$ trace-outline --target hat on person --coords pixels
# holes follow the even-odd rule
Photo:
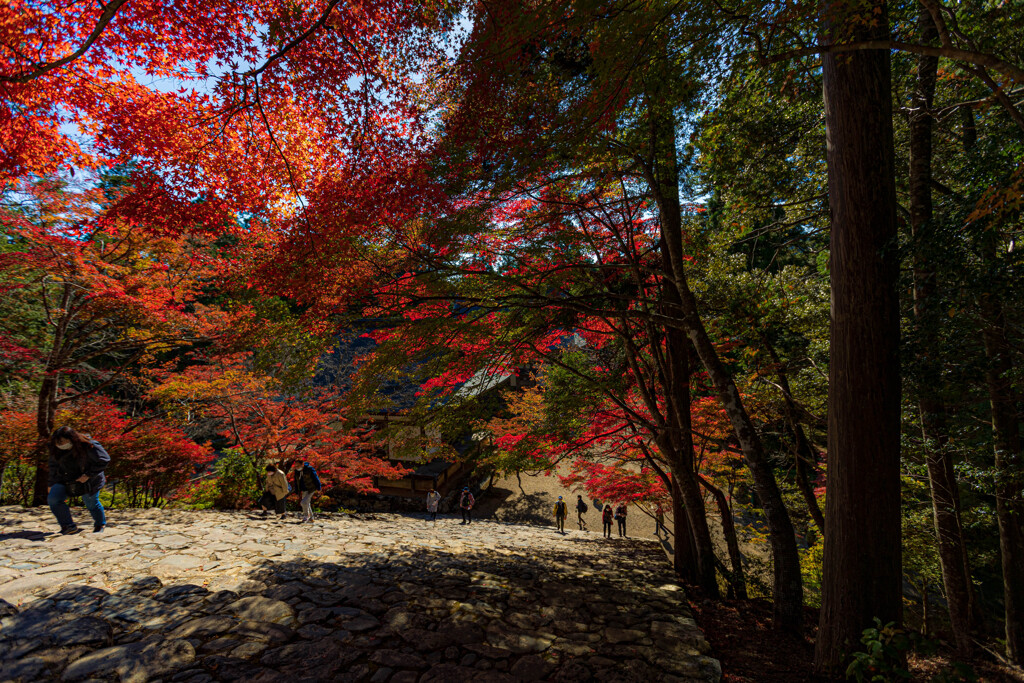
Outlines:
[[[558,500],[562,500],[563,497],[562,496],[558,496]]]
[[[468,486],[463,488],[463,491],[469,491],[469,487]]]

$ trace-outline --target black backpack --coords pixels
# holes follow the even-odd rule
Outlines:
[[[577,508],[579,512],[584,513],[588,511],[588,506],[584,501],[580,500],[578,504]]]

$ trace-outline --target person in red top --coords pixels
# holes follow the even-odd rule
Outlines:
[[[605,537],[610,538],[611,536],[613,514],[613,510],[611,504],[605,504],[602,512],[603,532]]]

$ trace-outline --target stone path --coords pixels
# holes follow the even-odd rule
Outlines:
[[[304,525],[231,512],[113,511],[103,534],[52,535],[55,525],[47,509],[5,507],[0,516],[0,681],[100,680],[202,683],[209,681],[362,681],[399,683],[457,681],[719,681],[720,672],[658,545],[645,541],[600,539],[600,535],[485,522],[465,526],[447,518],[434,525],[421,518],[395,515],[335,516]]]

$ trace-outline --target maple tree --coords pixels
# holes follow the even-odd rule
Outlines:
[[[227,445],[243,456],[247,466],[245,471],[253,490],[260,490],[265,464],[276,463],[288,470],[294,461],[308,461],[316,468],[326,488],[340,488],[363,493],[375,492],[373,477],[401,478],[409,469],[393,465],[379,455],[379,447],[366,431],[352,428],[337,395],[313,390],[289,394],[278,378],[253,369],[251,352],[214,357],[167,377],[153,389],[150,396],[184,424],[210,419]],[[256,501],[237,501],[249,505]]]
[[[421,385],[413,417],[444,413],[440,422],[456,432],[483,411],[479,388],[526,367],[561,370],[586,402],[568,423],[559,391],[506,399],[512,413],[497,420],[498,467],[544,466],[601,442],[664,464],[681,529],[693,533],[691,558],[676,557],[688,581],[714,584],[714,549],[706,532],[703,491],[714,499],[725,523],[738,451],[771,527],[776,625],[797,628],[801,603],[796,535],[806,516],[825,536],[827,564],[818,666],[832,671],[872,617],[899,618],[900,470],[926,477],[953,637],[964,654],[979,631],[976,584],[999,593],[1009,659],[1024,657],[1024,603],[1020,415],[1020,265],[1022,36],[1019,8],[1007,3],[799,3],[454,2],[177,3],[172,6],[114,0],[104,6],[9,3],[0,8],[0,182],[12,197],[51,194],[44,212],[4,215],[18,236],[0,251],[30,254],[5,258],[2,310],[16,311],[21,330],[0,336],[3,379],[45,387],[41,424],[59,407],[127,388],[159,350],[160,314],[179,324],[196,310],[160,311],[154,270],[138,292],[114,290],[103,316],[132,333],[102,361],[48,368],[58,282],[30,277],[28,265],[69,279],[70,266],[41,254],[68,251],[93,293],[113,270],[85,234],[146,235],[136,246],[190,250],[203,240],[229,246],[233,284],[250,288],[231,313],[248,324],[217,350],[311,354],[350,318],[388,318],[375,334],[382,343],[356,380],[356,402],[389,403],[385,384],[411,377]],[[328,419],[336,397],[278,395],[244,413],[254,453],[284,434],[285,450],[313,433],[286,429]],[[250,334],[262,303],[285,296],[317,343],[273,346]],[[111,202],[87,191],[56,196],[39,178],[95,176],[132,158],[132,191]],[[818,505],[822,459],[829,462],[828,510]],[[829,295],[837,325],[829,338],[821,324]],[[998,538],[1000,567],[978,550]],[[565,350],[573,335],[583,340],[584,360]],[[540,423],[541,442],[517,437]],[[864,394],[879,398],[866,422]]]
[[[121,503],[130,506],[160,505],[176,490],[204,470],[213,458],[211,448],[197,443],[181,430],[156,415],[130,416],[105,396],[95,395],[79,401],[60,405],[56,415],[61,424],[66,424],[100,442],[112,458],[106,472],[113,503],[117,503],[120,492]],[[40,439],[37,431],[35,406],[25,405],[21,411],[13,408],[0,410],[4,446],[0,463],[0,471],[10,471],[18,480],[16,500],[26,505],[31,500]]]
[[[677,527],[703,529],[697,558],[678,558],[678,570],[701,581],[710,593],[716,591],[714,555],[699,482],[687,453],[692,451],[691,429],[675,430],[679,445],[665,436],[679,415],[672,401],[683,401],[689,418],[689,394],[665,384],[667,331],[662,327],[657,253],[658,223],[646,215],[646,205],[611,185],[590,190],[575,178],[560,185],[552,181],[531,197],[515,196],[494,202],[488,212],[496,229],[443,234],[446,241],[416,253],[424,262],[422,269],[383,281],[368,312],[379,317],[405,316],[405,325],[392,325],[375,335],[381,346],[362,370],[369,377],[386,376],[395,362],[416,365],[422,379],[420,405],[425,413],[464,410],[463,385],[477,373],[500,375],[516,372],[516,368],[544,364],[548,380],[557,371],[568,384],[564,411],[555,410],[531,393],[506,399],[513,416],[492,420],[485,425],[496,455],[486,461],[501,469],[546,469],[575,452],[623,441],[636,453],[650,446],[677,479],[686,483],[688,498],[675,517]],[[568,348],[581,343],[596,359],[579,365]],[[542,411],[546,430],[526,432],[525,425],[538,422]],[[560,414],[578,415],[577,425],[563,424]],[[597,390],[592,413],[583,409]]]
[[[21,187],[23,195],[32,198],[3,213],[5,233],[11,247],[0,256],[0,269],[6,283],[3,297],[41,313],[41,317],[15,318],[4,330],[8,345],[31,351],[31,362],[20,365],[20,371],[37,382],[36,427],[39,438],[45,441],[54,428],[58,409],[108,389],[129,387],[144,381],[138,370],[161,355],[215,334],[227,317],[200,302],[203,287],[213,278],[217,262],[215,253],[197,248],[190,234],[162,235],[117,216],[117,199],[104,212],[100,187],[73,194],[61,182],[44,180]],[[45,453],[39,451],[34,499],[44,500],[46,482]],[[130,188],[116,198],[131,197]]]

